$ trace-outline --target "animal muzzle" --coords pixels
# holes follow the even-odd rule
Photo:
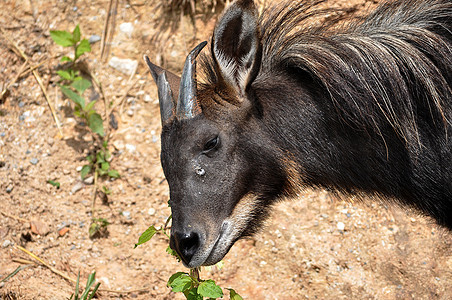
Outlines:
[[[171,235],[170,242],[170,247],[177,252],[183,263],[188,266],[193,257],[198,251],[202,243],[199,232],[194,231],[188,232],[176,232]]]
[[[177,252],[185,266],[191,268],[199,267],[203,265],[206,266],[215,264],[221,260],[227,253],[235,241],[237,236],[233,225],[226,219],[217,230],[211,230],[207,233],[202,230],[197,230],[187,227],[181,230],[172,230],[170,241],[170,247]]]

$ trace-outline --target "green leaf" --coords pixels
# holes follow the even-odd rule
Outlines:
[[[80,41],[81,37],[81,35],[79,25],[77,25],[72,33],[72,38],[74,42],[74,43],[78,43]]]
[[[97,291],[100,285],[100,283],[97,283],[95,287],[93,289],[91,295],[86,299],[89,300],[94,299],[92,298],[96,295],[95,294]]]
[[[97,163],[101,163],[105,162],[105,159],[103,151],[100,151],[96,153],[96,161]]]
[[[97,172],[100,177],[105,175],[109,173],[108,172],[101,169],[97,169]]]
[[[90,128],[94,133],[98,133],[100,136],[104,136],[103,120],[102,120],[101,116],[97,113],[92,113],[88,118],[88,123]]]
[[[80,272],[79,270],[76,282],[75,291],[74,299],[76,300],[80,298],[78,298],[79,288]]]
[[[102,186],[103,193],[106,195],[110,195],[112,192],[110,189],[105,186]]]
[[[112,178],[119,178],[120,176],[119,172],[115,170],[109,170],[108,172],[108,176]]]
[[[184,294],[187,300],[203,300],[203,296],[198,293],[197,288],[192,288],[190,289],[185,291]]]
[[[90,274],[88,278],[84,293],[81,295],[80,299],[87,299],[89,293],[91,288],[95,281],[95,272],[94,272]]]
[[[243,298],[237,293],[236,292],[234,289],[228,289],[230,292],[230,299],[233,300],[243,300]]]
[[[154,226],[150,226],[146,231],[142,233],[134,247],[135,248],[140,245],[147,242],[148,241],[154,236],[157,231],[157,230]]]
[[[110,169],[110,164],[108,162],[104,162],[102,163],[101,164],[101,169],[104,171],[108,171],[109,167]]]
[[[60,88],[64,95],[70,99],[75,103],[79,105],[80,105],[81,109],[85,107],[85,99],[81,96],[76,93],[66,86],[60,85]]]
[[[96,100],[89,102],[86,106],[84,110],[85,110],[85,112],[91,113],[89,112],[93,113],[96,111],[94,110],[93,109],[94,104],[95,106]]]
[[[176,258],[180,260],[180,259],[176,251],[174,250],[169,246],[166,248],[166,252],[171,255],[176,257]]]
[[[89,52],[91,51],[91,47],[89,42],[87,39],[83,39],[76,48],[75,53],[75,59],[77,59],[82,55],[87,52]]]
[[[92,85],[90,81],[83,78],[80,80],[75,81],[71,84],[71,88],[72,87],[76,90],[81,94],[87,89],[91,87]]]
[[[26,268],[28,266],[20,266],[17,268],[10,274],[4,278],[0,280],[1,283],[6,282],[11,278],[15,276],[18,272]]]
[[[73,60],[71,58],[67,56],[63,56],[60,61],[61,62],[70,62]]]
[[[89,228],[89,237],[92,237],[99,231],[100,227],[101,226],[96,223],[92,223]]]
[[[214,280],[209,279],[201,283],[198,287],[198,293],[204,297],[217,298],[221,297],[223,296],[223,292],[221,288],[215,284]]]
[[[57,73],[62,79],[68,80],[72,80],[71,73],[69,71],[63,70],[58,70]]]
[[[52,180],[49,180],[46,182],[57,188],[58,190],[60,187],[60,183]]]
[[[82,180],[86,178],[85,177],[91,172],[91,166],[89,165],[84,165],[81,170],[80,172]]]
[[[190,288],[192,285],[193,281],[191,277],[186,273],[182,272],[178,272],[174,274],[173,274],[168,281],[168,286],[171,287],[173,292],[183,292]]]
[[[51,38],[52,38],[55,43],[59,45],[64,47],[68,47],[72,46],[76,44],[73,39],[73,35],[69,32],[65,31],[50,31]]]

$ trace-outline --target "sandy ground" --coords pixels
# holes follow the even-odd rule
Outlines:
[[[24,61],[12,48],[10,40],[24,51],[32,65],[45,61],[36,71],[41,77],[62,128],[63,138],[59,133],[41,89],[32,73],[22,76],[10,89],[10,93],[0,104],[0,278],[4,278],[27,260],[35,261],[16,246],[27,249],[59,271],[74,279],[80,271],[83,284],[93,270],[103,290],[97,294],[99,299],[182,299],[165,286],[170,275],[185,268],[165,252],[168,240],[163,236],[157,236],[150,243],[132,249],[140,234],[150,225],[162,226],[170,212],[167,206],[168,188],[159,163],[160,139],[160,123],[156,88],[142,61],[143,53],[177,73],[189,48],[197,42],[209,38],[215,17],[204,23],[199,15],[195,42],[191,25],[186,19],[167,39],[154,39],[157,21],[161,18],[152,7],[152,1],[119,1],[110,50],[105,60],[100,60],[100,43],[96,43],[84,62],[103,85],[106,99],[118,106],[114,113],[119,127],[113,133],[110,146],[113,156],[111,164],[122,176],[118,180],[101,180],[112,192],[104,202],[98,197],[95,208],[96,215],[109,220],[108,235],[93,239],[88,237],[94,186],[82,182],[78,170],[84,164],[91,137],[72,113],[71,103],[63,97],[56,85],[59,62],[54,56],[67,51],[51,42],[49,30],[71,30],[79,23],[84,37],[102,34],[109,1],[26,1],[2,0],[0,4],[0,86],[4,87],[16,76]],[[201,277],[214,279],[220,286],[233,288],[247,299],[452,299],[452,236],[418,215],[371,201],[337,200],[324,191],[306,191],[297,199],[278,204],[264,230],[252,239],[239,241],[225,258],[223,269],[203,269]],[[74,283],[40,264],[31,264],[6,282],[0,284],[0,299],[68,299],[74,290]],[[139,64],[135,75],[127,75],[107,66],[112,56],[137,60]],[[379,1],[337,1],[332,2],[363,10]],[[31,231],[31,221],[48,226],[48,233],[39,235]],[[120,24],[132,22],[133,32],[128,34],[120,30]],[[48,179],[58,181],[62,186],[58,189],[47,183]],[[70,230],[61,237],[58,232],[64,226]],[[96,89],[91,92],[94,98],[99,96]],[[97,110],[103,110],[100,100]]]

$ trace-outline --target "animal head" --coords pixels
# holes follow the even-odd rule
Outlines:
[[[282,193],[286,175],[274,161],[271,142],[260,129],[259,117],[260,111],[251,86],[259,71],[261,63],[261,46],[257,11],[252,0],[241,0],[232,4],[226,11],[215,28],[211,44],[210,84],[197,83],[196,58],[206,44],[202,42],[188,55],[180,78],[173,74],[153,64],[145,57],[158,88],[162,125],[162,146],[161,159],[163,170],[169,184],[172,221],[170,245],[180,256],[184,264],[189,267],[215,264],[223,258],[235,241],[254,232],[267,210],[265,204]]]

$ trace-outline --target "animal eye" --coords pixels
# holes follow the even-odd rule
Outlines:
[[[203,151],[205,152],[209,151],[213,149],[218,145],[219,141],[219,137],[217,135],[216,137],[208,141],[204,146]]]

